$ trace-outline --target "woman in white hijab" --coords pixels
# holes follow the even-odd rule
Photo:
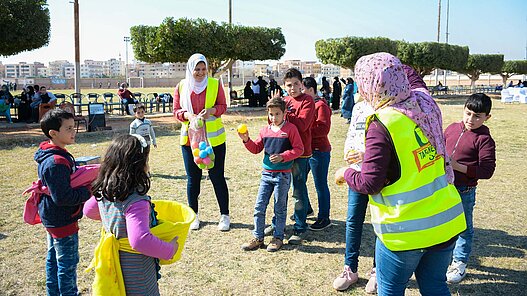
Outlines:
[[[208,76],[208,64],[206,58],[202,54],[196,53],[190,57],[187,63],[186,76],[176,87],[174,98],[174,117],[182,123],[180,142],[187,178],[187,196],[189,205],[196,213],[196,219],[191,225],[191,229],[196,230],[201,226],[198,213],[198,197],[200,193],[200,184],[202,176],[202,171],[195,163],[188,135],[189,122],[196,117],[202,118],[205,123],[208,142],[212,146],[215,156],[214,167],[209,170],[209,176],[212,183],[219,206],[221,215],[218,225],[219,230],[226,231],[230,229],[229,206],[229,194],[224,175],[224,168],[226,148],[225,141],[225,131],[221,119],[227,108],[225,94],[222,86],[217,79]]]

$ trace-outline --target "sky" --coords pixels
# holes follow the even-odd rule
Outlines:
[[[329,1],[315,0],[261,0],[257,1],[241,0],[232,0],[232,19],[235,24],[250,26],[281,27],[286,41],[286,51],[281,60],[294,59],[317,61],[314,43],[319,39],[336,38],[347,36],[381,37],[412,42],[437,41],[438,0],[333,0]],[[228,12],[229,0],[80,0],[80,46],[81,62],[86,59],[97,60],[106,60],[120,57],[125,60],[126,45],[122,38],[130,35],[129,27],[136,25],[158,25],[167,17],[203,18],[220,22],[228,22]],[[527,0],[442,0],[441,29],[440,42],[445,42],[447,11],[447,1],[449,1],[448,42],[452,44],[468,46],[471,54],[504,54],[505,60],[527,59]],[[47,62],[57,60],[74,61],[74,46],[73,7],[69,0],[48,0],[51,20],[51,37],[48,46],[9,57],[0,57],[1,63],[34,62]],[[129,45],[129,62],[133,60],[133,48]]]

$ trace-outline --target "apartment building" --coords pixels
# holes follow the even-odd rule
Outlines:
[[[33,77],[37,76],[38,70],[40,68],[44,67],[44,64],[38,62],[32,63],[34,64],[29,64],[25,62],[21,62],[17,64],[7,64],[3,67],[5,67],[5,73],[1,76],[8,78],[18,78]]]

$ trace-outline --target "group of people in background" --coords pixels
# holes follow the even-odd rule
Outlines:
[[[372,225],[376,236],[374,263],[366,287],[367,292],[382,295],[403,295],[410,278],[414,273],[422,295],[450,295],[447,282],[460,282],[465,276],[474,233],[472,220],[477,180],[491,178],[495,168],[495,144],[484,122],[490,118],[491,100],[485,94],[474,94],[465,102],[462,122],[452,123],[443,134],[441,111],[430,95],[421,77],[391,54],[377,53],[359,58],[355,70],[355,81],[348,77],[343,93],[343,116],[350,125],[345,144],[342,167],[335,172],[335,183],[348,185],[348,195],[344,268],[332,284],[336,290],[345,290],[358,281],[358,261],[366,209],[370,203]],[[41,121],[42,131],[51,140],[42,142],[35,156],[41,183],[50,189],[42,195],[38,212],[48,233],[48,255],[46,261],[46,289],[50,295],[77,293],[76,272],[78,261],[78,220],[83,216],[79,210],[86,201],[85,215],[103,222],[107,234],[120,240],[127,239],[132,248],[120,251],[124,291],[131,295],[159,295],[158,279],[159,259],[168,259],[178,250],[178,238],[167,243],[153,236],[150,229],[156,225],[156,212],[147,194],[151,186],[148,163],[149,147],[157,144],[151,122],[144,117],[145,107],[135,103],[133,110],[136,117],[130,126],[130,135],[118,136],[110,145],[94,184],[71,188],[70,177],[76,170],[74,159],[64,147],[75,142],[73,115],[62,110],[49,111]],[[319,231],[331,226],[330,212],[331,204],[328,177],[332,148],[328,136],[331,126],[331,109],[340,109],[340,94],[331,96],[339,102],[331,105],[326,98],[330,83],[324,78],[320,89],[314,77],[303,77],[297,69],[291,68],[285,73],[283,84],[286,95],[276,81],[269,83],[270,93],[262,77],[245,85],[255,94],[253,87],[258,85],[258,94],[264,93],[266,99],[253,101],[266,106],[268,122],[253,139],[247,130],[238,130],[238,135],[249,152],[256,154],[263,151],[262,171],[254,211],[254,228],[251,238],[240,246],[245,252],[265,247],[268,252],[281,251],[286,239],[288,193],[291,186],[294,204],[292,232],[286,243],[293,245],[302,244],[308,230]],[[230,231],[229,192],[225,177],[226,133],[221,117],[227,110],[225,93],[219,80],[208,76],[208,61],[202,54],[194,54],[188,60],[185,79],[178,83],[174,97],[174,118],[182,124],[179,141],[187,178],[186,194],[188,204],[197,215],[189,229],[199,230],[205,217],[199,214],[199,200],[203,170],[196,164],[190,123],[198,120],[204,124],[207,141],[214,153],[214,166],[207,171],[219,206],[218,231]],[[313,212],[306,183],[311,171],[318,199],[317,221],[308,226],[306,217]],[[266,227],[265,212],[274,192],[273,215],[270,225]],[[341,88],[339,78],[335,77],[333,92]],[[41,103],[47,91],[39,88]],[[122,98],[126,99],[126,83],[122,88]],[[271,240],[266,244],[263,238],[271,235]]]
[[[508,87],[510,87],[525,88],[523,87],[527,88],[527,80],[523,81],[523,82],[520,80],[518,80],[517,84],[514,84],[512,80],[511,80],[507,86]]]

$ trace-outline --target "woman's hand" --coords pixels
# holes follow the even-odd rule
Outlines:
[[[364,153],[362,152],[351,149],[346,153],[346,155],[344,159],[349,165],[354,164],[361,163],[363,160]]]
[[[345,173],[348,168],[346,167],[340,167],[335,173],[335,183],[338,185],[342,185],[346,183],[344,176]]]
[[[190,112],[184,112],[184,118],[185,118],[189,121],[193,120],[196,116],[195,114],[191,114]]]
[[[214,108],[205,108],[197,115],[200,116],[204,119],[207,119],[212,115],[216,113],[216,109]]]

